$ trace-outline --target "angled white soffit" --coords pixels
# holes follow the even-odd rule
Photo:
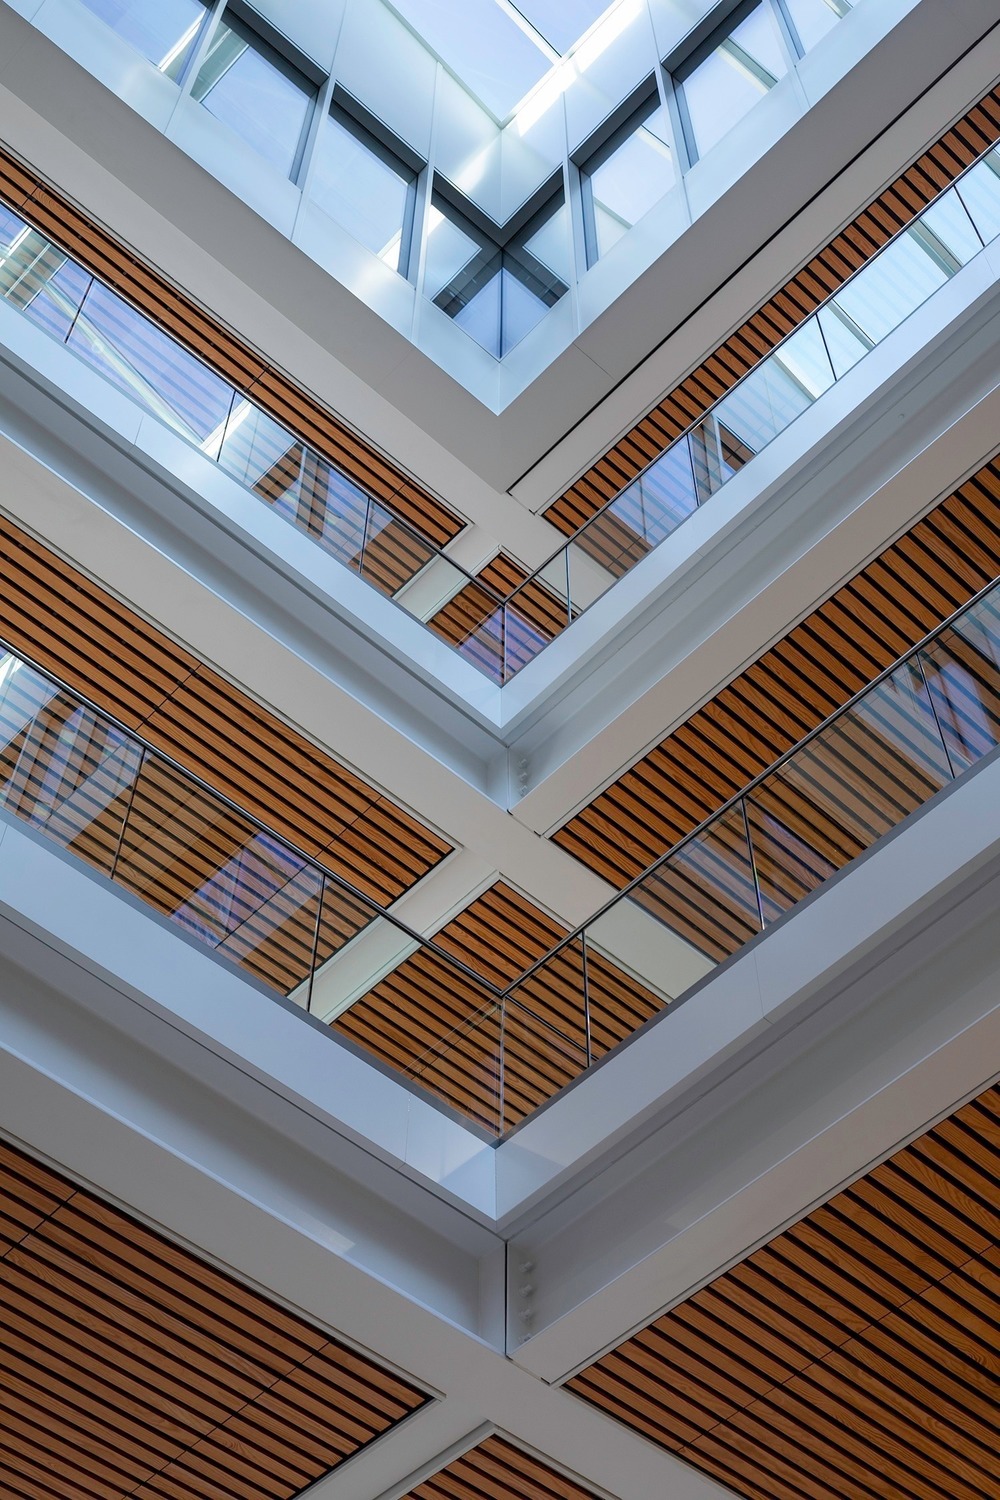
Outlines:
[[[973,96],[984,61],[939,84],[929,122],[918,102],[996,22],[991,5],[975,0],[956,11],[930,0],[863,0],[844,20],[839,45],[831,35],[768,98],[757,123],[707,155],[691,174],[695,222],[663,252],[666,228],[626,236],[637,257],[632,284],[593,302],[593,316],[578,317],[569,342],[516,398],[479,399],[295,247],[289,240],[14,12],[0,6],[0,133],[35,166],[313,390],[372,440],[530,563],[545,546],[543,532],[497,515],[497,497],[524,477],[573,428],[577,435],[517,490],[532,509],[554,495],[624,425],[615,394],[626,381],[632,418],[659,397],[677,365],[677,375],[792,270]],[[765,243],[771,249],[739,287],[738,305],[713,300],[717,316],[697,323],[697,348],[677,334]],[[40,24],[50,14],[52,35],[75,0],[23,5]],[[861,169],[849,165],[891,126],[892,153],[869,152]],[[821,193],[822,212],[806,211],[801,228],[782,230]],[[598,262],[580,288],[610,273]],[[781,232],[781,265],[773,249],[776,229]],[[907,132],[892,123],[910,109]]]

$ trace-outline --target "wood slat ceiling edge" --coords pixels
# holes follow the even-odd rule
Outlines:
[[[772,347],[808,315],[812,308],[873,254],[890,234],[913,218],[936,191],[957,176],[973,155],[960,139],[964,128],[981,132],[984,142],[1000,140],[1000,85],[983,96],[844,226],[823,249],[815,254],[726,339],[593,463],[542,514],[567,535],[603,506]],[[860,232],[867,244],[855,244]]]
[[[0,143],[0,195],[13,208],[156,323],[279,421],[297,427],[300,436],[434,543],[444,547],[468,523],[422,487],[278,368],[272,365],[183,291],[64,196],[49,186],[35,170]]]

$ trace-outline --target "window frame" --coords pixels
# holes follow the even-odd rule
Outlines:
[[[692,167],[701,157],[685,93],[685,82],[732,34],[735,29],[760,6],[768,11],[779,35],[779,44],[786,54],[786,75],[801,56],[793,42],[786,18],[778,0],[741,0],[729,8],[721,21],[689,51],[672,56],[662,64],[671,81],[675,105],[684,143],[687,168]],[[779,77],[767,90],[781,82]]]
[[[567,201],[562,173],[550,180],[503,226],[497,226],[467,203],[448,180],[435,176],[430,203],[480,248],[447,285],[432,295],[424,287],[424,294],[451,319],[497,276],[508,270],[549,311],[569,292],[570,285],[536,257],[526,246],[526,242],[554,215],[561,211]],[[501,280],[497,355],[489,354],[501,362],[509,351],[504,345],[503,284]]]
[[[675,186],[683,174],[676,146],[673,115],[667,102],[660,95],[655,75],[650,74],[570,158],[579,172],[585,264],[588,270],[600,259],[591,177],[661,106],[669,123],[671,139],[668,144],[674,162]]]
[[[215,15],[209,34],[203,37],[204,48],[199,50],[197,71],[192,67],[189,71],[191,100],[212,113],[204,103],[211,87],[201,99],[194,98],[193,90],[221,26],[226,26],[279,73],[302,89],[308,101],[299,137],[287,178],[293,185],[301,186],[303,171],[309,151],[321,95],[328,77],[313,61],[295,49],[261,17],[239,0],[226,0]]]
[[[357,100],[336,83],[319,127],[322,131],[328,118],[334,120],[375,157],[394,172],[405,183],[406,195],[401,232],[399,264],[395,272],[406,280],[413,281],[418,259],[415,232],[419,180],[427,165],[413,150],[395,136]],[[303,184],[306,196],[313,199],[308,178]]]

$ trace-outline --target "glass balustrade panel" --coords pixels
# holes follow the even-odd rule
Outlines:
[[[638,901],[624,898],[588,925],[584,936],[590,1049],[594,1062],[630,1036],[713,966],[696,954],[681,972],[680,964],[690,958],[688,950],[663,923]]]
[[[983,248],[983,240],[970,217],[957,189],[951,188],[926,208],[920,216],[920,225],[925,234],[924,244],[930,254],[940,254],[946,269],[957,269],[969,262]]]
[[[982,240],[988,244],[1000,234],[1000,148],[993,148],[957,182],[956,189]]]
[[[945,743],[951,767],[957,775],[993,750],[1000,741],[1000,604],[991,593],[976,603],[920,653],[926,685]]]
[[[287,995],[309,976],[318,897],[318,876],[314,868],[280,840],[156,755],[147,754],[133,789],[115,877],[129,891],[160,912],[188,936],[228,958],[271,989]]]
[[[232,401],[232,387],[116,294],[94,280],[69,335],[67,346],[112,384],[190,442],[202,447],[214,458]]]
[[[906,662],[798,750],[746,797],[765,922],[773,921],[877,841],[928,800],[951,779],[947,755],[917,661]]]
[[[368,506],[363,551],[359,559],[359,575],[386,596],[395,597],[421,573],[438,555],[436,549],[386,508],[373,500]]]
[[[428,571],[427,578],[432,586],[434,603],[422,617],[434,632],[443,638],[462,656],[495,682],[502,684],[504,673],[503,630],[503,605],[494,593],[456,568],[443,557],[439,557]],[[397,601],[412,612],[413,593],[408,591]],[[419,592],[427,594],[422,586]]]
[[[938,257],[932,256],[912,227],[886,246],[839,291],[832,300],[873,344],[879,342],[927,300],[952,274]]]
[[[303,444],[285,427],[244,397],[235,397],[226,425],[218,454],[219,466],[286,520],[308,531],[310,515],[303,496],[305,448]]]
[[[0,809],[44,834],[109,878],[114,872],[125,819],[143,755],[140,747],[107,719],[9,652],[0,655]]]
[[[502,1040],[502,1130],[512,1129],[580,1075],[589,1066],[585,1042],[567,1035],[563,1030],[548,1023],[533,1009],[522,1005],[515,994],[504,1001]]]
[[[680,846],[633,888],[625,899],[661,924],[677,939],[676,960],[679,973],[702,975],[735,952],[761,929],[752,859],[741,806],[737,805],[718,817]],[[660,981],[667,995],[677,992],[666,967]],[[594,924],[589,930],[597,941],[601,935]]]

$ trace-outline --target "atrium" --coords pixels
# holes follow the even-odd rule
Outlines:
[[[1000,11],[984,0],[0,0],[0,1500],[1000,1500],[1000,927]]]

